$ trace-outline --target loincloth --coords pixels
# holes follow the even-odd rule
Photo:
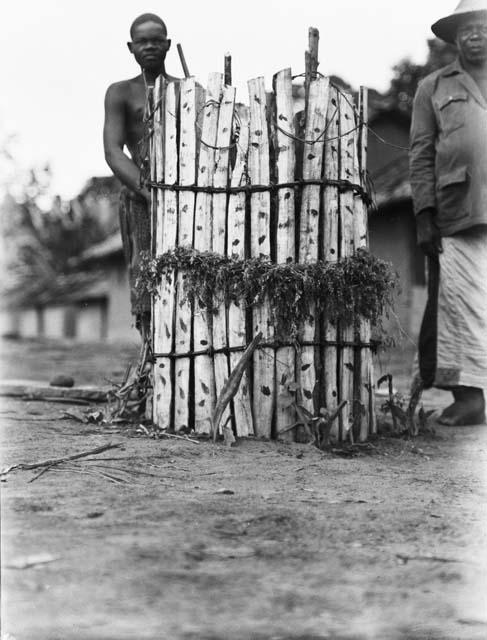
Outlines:
[[[446,389],[461,386],[487,388],[487,230],[476,230],[475,233],[460,234],[442,239],[443,251],[437,258],[430,259],[428,302],[421,330],[419,350],[419,360],[422,379],[426,387],[433,386]]]
[[[140,252],[151,250],[151,221],[149,209],[145,198],[134,193],[124,186],[120,193],[119,210],[121,235],[128,274],[132,314],[137,316],[151,311],[151,297],[147,292],[141,293],[136,290],[135,286],[140,260]]]

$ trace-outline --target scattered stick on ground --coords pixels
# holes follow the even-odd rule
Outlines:
[[[189,437],[175,434],[171,434],[163,431],[163,432],[159,433],[164,437],[183,440],[186,441],[190,442],[194,444],[200,444],[200,441],[197,440]]]
[[[33,463],[19,463],[6,468],[0,472],[1,477],[15,470],[30,470],[45,467],[51,467],[70,461],[79,459],[90,455],[94,455],[113,449],[122,447],[122,443],[118,444],[108,444],[83,452],[60,458],[47,460]]]
[[[419,561],[427,561],[445,563],[460,563],[465,561],[460,559],[454,558],[443,557],[434,555],[411,555],[397,553],[395,557],[403,563],[403,564],[407,564],[407,562],[416,560]]]

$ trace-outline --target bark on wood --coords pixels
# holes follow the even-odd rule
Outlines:
[[[316,140],[315,144],[305,144],[303,151],[303,180],[320,180],[322,173],[324,138],[323,132],[326,126],[326,115],[328,102],[329,86],[329,78],[321,78],[311,82],[309,90],[309,98],[306,111],[307,115],[305,134],[305,139],[309,141]],[[299,242],[299,263],[315,263],[318,259],[320,196],[321,189],[319,185],[304,185],[302,193]],[[301,404],[314,416],[318,407],[315,406],[315,388],[317,381],[316,369],[319,368],[319,352],[315,362],[315,348],[311,346],[302,346],[298,354],[298,380],[302,393]],[[300,330],[300,340],[304,342],[314,342],[319,336],[315,305],[310,303],[310,317]]]
[[[197,90],[194,78],[188,78],[181,83],[180,104],[179,173],[179,185],[194,185],[196,175],[196,130]],[[182,357],[175,360],[175,400],[174,427],[177,432],[189,426],[190,414],[190,358]],[[181,353],[188,353],[191,348],[192,306],[185,300],[183,287],[185,274],[178,271],[176,291],[175,351]],[[192,245],[194,218],[195,194],[189,191],[179,191],[178,222],[178,246],[188,246]]]
[[[186,62],[182,47],[182,46],[179,42],[177,45],[177,49],[184,74],[185,78],[189,78],[191,74],[190,73],[188,66]]]
[[[340,149],[340,179],[344,180],[353,181],[357,154],[357,137],[354,128],[355,124],[354,111],[352,104],[353,99],[351,95],[339,93],[339,101],[340,123],[341,128]],[[354,394],[354,348],[350,346],[343,346],[341,350],[340,375],[341,400],[348,400],[347,409],[343,413],[341,440],[347,437],[354,438],[351,430],[353,423],[354,404],[353,400]],[[340,255],[341,259],[354,255],[354,195],[352,191],[346,190],[340,196]],[[343,322],[340,327],[342,341],[353,342],[355,335],[354,322],[347,324]]]
[[[227,187],[228,183],[229,155],[229,148],[231,137],[233,116],[235,104],[235,87],[225,87],[220,106],[216,146],[218,147],[215,159],[215,173],[213,183],[215,187]],[[227,193],[218,193],[213,195],[213,221],[212,248],[214,252],[225,255],[226,251],[227,205]],[[222,300],[212,318],[213,346],[216,350],[228,347],[226,305]],[[215,353],[214,360],[216,395],[219,396],[229,375],[229,358],[227,353]],[[226,406],[222,417],[225,424],[230,414],[230,407]]]
[[[250,109],[249,175],[252,184],[266,185],[270,183],[269,145],[266,112],[266,95],[263,77],[259,77],[248,82]],[[262,348],[255,352],[253,362],[254,368],[253,393],[254,427],[256,434],[267,438],[271,436],[273,414],[275,401],[274,352],[272,348]],[[270,256],[270,192],[265,191],[251,193],[251,234],[250,243],[252,256]],[[253,309],[253,333],[262,332],[265,341],[273,337],[273,329],[270,319],[268,300]]]
[[[165,130],[166,101],[174,98],[174,83],[169,93],[164,79],[160,77],[156,80],[155,91],[155,101],[156,107],[154,115],[153,157],[154,161],[154,180],[164,181],[166,165],[171,171],[171,163],[176,163],[175,151],[170,151],[175,144],[175,137],[166,149]],[[159,288],[158,304],[153,305],[153,346],[156,353],[169,353],[173,350],[174,289],[173,285],[174,275],[169,280],[163,280]],[[171,358],[161,357],[154,364],[154,386],[153,409],[154,422],[162,428],[168,428],[172,423],[173,397],[173,379]],[[173,199],[169,193],[162,190],[153,190],[153,198],[157,202],[153,236],[154,238],[156,255],[176,247],[176,228],[175,223],[176,213]],[[166,202],[169,206],[170,213],[166,214]],[[166,152],[171,155],[166,164]],[[167,123],[171,127],[171,118]]]
[[[327,115],[327,129],[325,146],[324,179],[337,179],[339,172],[339,143],[340,121],[338,111],[338,93],[336,88],[330,87]],[[335,262],[338,258],[338,240],[340,195],[337,186],[326,185],[324,189],[324,210],[323,259],[330,262]],[[335,345],[324,346],[323,353],[324,388],[325,404],[330,412],[338,403],[337,354],[338,350]],[[337,327],[331,323],[325,311],[323,321],[323,336],[325,341],[333,342],[337,340]]]
[[[225,86],[230,86],[232,83],[232,57],[231,55],[227,53],[224,58],[224,82]]]
[[[319,30],[310,26],[308,33],[308,49],[305,53],[305,103],[308,104],[310,84],[312,80],[316,79],[317,75],[317,71],[319,63],[318,59],[319,39]]]
[[[359,361],[356,382],[355,400],[356,404],[356,417],[355,436],[361,442],[365,442],[369,434],[375,431],[375,419],[373,367],[372,353],[369,347],[360,348],[358,355]],[[358,158],[354,165],[355,169],[354,182],[366,188],[367,136],[367,109],[368,93],[366,87],[361,87],[359,94],[359,121],[360,128],[358,132]],[[357,196],[355,200],[354,226],[355,240],[355,248],[368,248],[367,217],[368,213],[367,206],[363,199]],[[361,343],[370,343],[371,335],[370,321],[363,318],[358,318],[357,337]]]
[[[295,135],[292,90],[292,82],[291,69],[287,68],[277,73],[274,78],[274,88],[276,96],[276,124],[275,136],[277,153],[276,163],[277,179],[278,183],[292,182],[295,177],[295,142],[291,136]],[[277,197],[277,219],[276,258],[278,264],[296,260],[295,233],[295,199],[294,188],[283,188],[278,190]],[[295,349],[291,345],[277,349],[276,354],[276,378],[277,396],[287,392],[287,386],[296,381],[295,358]],[[286,407],[277,402],[276,411],[276,434],[286,439],[293,440],[293,432],[284,431],[286,426],[296,421],[296,413],[293,405]]]
[[[212,73],[209,77],[204,113],[198,164],[197,181],[198,186],[212,186],[215,163],[215,150],[217,134],[219,107],[222,89],[223,77],[221,73]],[[194,358],[194,375],[195,383],[194,398],[195,430],[200,433],[209,433],[211,429],[211,421],[215,403],[215,383],[213,363],[209,355],[199,355]],[[195,249],[203,251],[212,249],[212,194],[199,192],[196,198],[194,241],[193,242]],[[212,342],[211,314],[200,308],[194,310],[194,347],[196,351],[210,347]]]
[[[227,228],[228,233],[227,244],[227,255],[245,259],[245,248],[246,196],[243,192],[231,194],[229,198]],[[237,110],[239,122],[238,140],[236,158],[231,180],[231,187],[238,187],[246,184],[247,176],[247,157],[249,141],[249,108],[244,105],[238,105]],[[248,371],[245,370],[239,387],[233,399],[234,416],[237,436],[247,436],[254,433],[250,394],[250,382]],[[246,316],[245,309],[231,302],[228,309],[228,335],[230,347],[240,347],[246,345]],[[240,359],[240,354],[236,352],[230,352],[230,367],[233,371]]]

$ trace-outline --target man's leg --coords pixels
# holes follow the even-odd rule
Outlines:
[[[437,360],[434,386],[453,391],[454,402],[444,410],[439,419],[439,423],[451,426],[485,423],[485,402],[483,390],[487,387],[487,231],[483,228],[473,228],[463,232],[443,239],[443,252],[440,256],[441,269],[439,278]]]

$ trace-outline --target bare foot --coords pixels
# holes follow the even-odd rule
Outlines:
[[[447,426],[461,426],[483,424],[486,422],[485,411],[473,411],[467,406],[466,408],[463,403],[455,402],[442,412],[442,413],[438,419],[438,423]]]
[[[482,389],[470,387],[460,387],[452,391],[456,401],[446,408],[438,419],[439,423],[446,426],[460,426],[482,424],[486,423],[485,408],[485,402]]]

